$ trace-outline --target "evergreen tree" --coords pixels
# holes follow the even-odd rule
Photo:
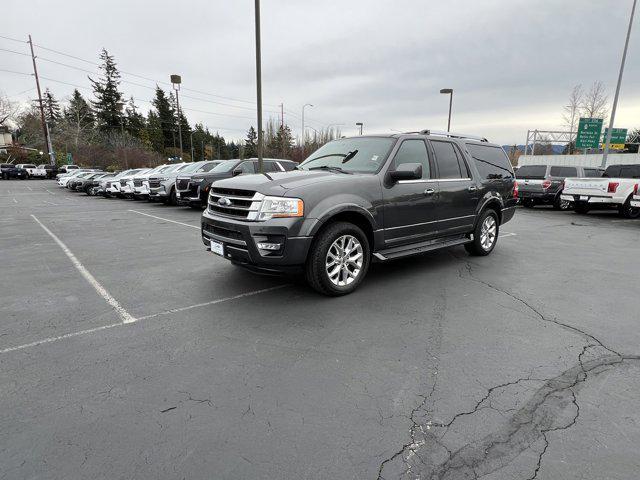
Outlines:
[[[277,146],[277,150],[279,157],[285,159],[290,158],[291,154],[291,150],[293,145],[293,138],[291,130],[288,125],[284,125],[279,128],[277,132],[275,142]]]
[[[140,138],[142,132],[145,127],[145,117],[141,114],[137,112],[135,102],[133,97],[131,97],[125,110],[126,112],[126,120],[127,130],[129,134],[135,137]]]
[[[58,102],[48,88],[46,88],[43,97],[43,104],[44,108],[45,118],[50,128],[53,129],[61,117],[61,110],[60,106]]]
[[[102,63],[99,67],[101,71],[100,77],[97,81],[89,77],[93,87],[95,100],[91,102],[95,111],[97,127],[104,131],[113,131],[114,128],[120,128],[122,120],[123,122],[120,106],[123,102],[123,94],[119,91],[120,75],[113,56],[109,55],[106,49],[103,49],[100,56]]]
[[[165,147],[165,137],[162,124],[159,115],[152,110],[148,113],[145,132],[142,136],[148,139],[149,144],[153,150],[159,153],[164,153]]]
[[[172,94],[168,98],[165,93],[160,87],[156,87],[156,95],[152,103],[156,110],[158,120],[161,128],[163,139],[163,148],[174,148],[174,140],[176,140],[175,130],[177,130],[177,126],[175,120],[175,113],[171,103]]]
[[[77,89],[75,89],[69,102],[68,107],[64,109],[64,118],[70,123],[79,128],[89,128],[93,127],[95,120],[94,114],[90,106]]]
[[[245,141],[244,150],[244,158],[252,158],[257,156],[257,133],[254,127],[252,125],[247,133]]]

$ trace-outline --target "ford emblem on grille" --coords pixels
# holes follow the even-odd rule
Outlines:
[[[220,197],[217,202],[219,205],[224,206],[231,206],[232,204],[231,200],[229,198],[225,197]]]

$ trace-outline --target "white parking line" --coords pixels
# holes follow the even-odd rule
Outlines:
[[[138,320],[144,320],[164,315],[182,312],[193,309],[225,302],[233,300],[256,295],[280,289],[290,286],[286,284],[254,291],[240,294],[233,296],[202,303],[192,305],[168,310],[144,316],[138,318]]]
[[[185,226],[197,229],[199,230],[201,226],[197,226],[177,221],[157,216],[130,209],[128,211],[136,213],[142,215],[165,221]]]
[[[8,353],[59,341],[66,339],[89,334],[117,327],[127,326],[133,322],[121,322],[93,328],[70,333],[55,337],[50,337],[21,345],[0,349],[0,354]],[[194,305],[178,308],[140,317],[134,320],[134,322],[154,318],[163,315],[180,312],[192,309],[221,303],[255,295],[283,288],[289,286],[285,284],[277,286],[249,292],[233,296]],[[46,227],[40,224],[46,231]],[[57,238],[54,235],[54,240]]]
[[[15,199],[17,198],[13,198],[13,202],[16,204],[19,202]]]
[[[127,312],[95,278],[81,263],[62,241],[32,214],[31,216],[60,247],[68,257],[76,268],[89,283],[105,300],[111,306],[121,318],[123,324],[128,323],[132,323],[137,320]]]
[[[508,232],[506,233],[500,234],[499,237],[500,238],[515,236],[517,236],[517,234],[515,233]]]
[[[47,201],[43,201],[44,203],[55,206],[59,206],[59,204]]]
[[[56,194],[52,192],[48,189],[45,189],[45,191],[51,195],[55,195]]]
[[[31,187],[27,186],[27,188],[29,191],[33,191],[33,189]]]

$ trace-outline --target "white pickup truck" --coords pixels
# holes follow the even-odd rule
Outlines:
[[[15,167],[25,169],[27,173],[27,179],[32,178],[47,178],[47,173],[45,169],[41,169],[37,168],[35,164],[19,164]]]
[[[637,192],[640,181],[640,164],[633,164],[629,165],[610,165],[605,171],[602,178],[566,178],[561,199],[573,202],[575,212],[584,214],[591,210],[616,208],[624,218],[640,218],[640,208],[632,204],[634,192]]]

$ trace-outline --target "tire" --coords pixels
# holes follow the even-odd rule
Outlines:
[[[628,198],[624,205],[620,207],[619,212],[620,216],[627,219],[635,219],[640,218],[640,208],[632,207],[630,204],[631,198]]]
[[[176,195],[175,188],[172,188],[167,200],[166,204],[170,206],[174,206],[177,205],[177,199]]]
[[[477,256],[488,256],[493,250],[497,242],[499,235],[499,224],[498,215],[495,210],[489,208],[483,211],[478,220],[473,233],[473,241],[464,245],[465,249],[470,255]]]
[[[356,225],[345,222],[338,222],[329,225],[318,233],[309,252],[305,268],[305,276],[309,285],[319,293],[329,296],[339,296],[348,294],[354,291],[366,276],[370,263],[370,246],[367,238],[363,231]],[[339,255],[350,245],[352,254],[346,254],[353,261],[345,263],[345,257]],[[338,269],[336,276],[330,276],[329,268]],[[329,260],[335,262],[333,267],[328,264]]]
[[[589,207],[587,203],[581,202],[579,202],[574,204],[574,212],[578,214],[587,214],[589,211]]]
[[[562,200],[560,194],[558,194],[555,199],[553,205],[554,210],[565,211],[569,210],[571,207],[572,202],[566,200]]]
[[[534,200],[530,199],[523,199],[522,202],[523,207],[530,209],[534,208],[535,204]]]

